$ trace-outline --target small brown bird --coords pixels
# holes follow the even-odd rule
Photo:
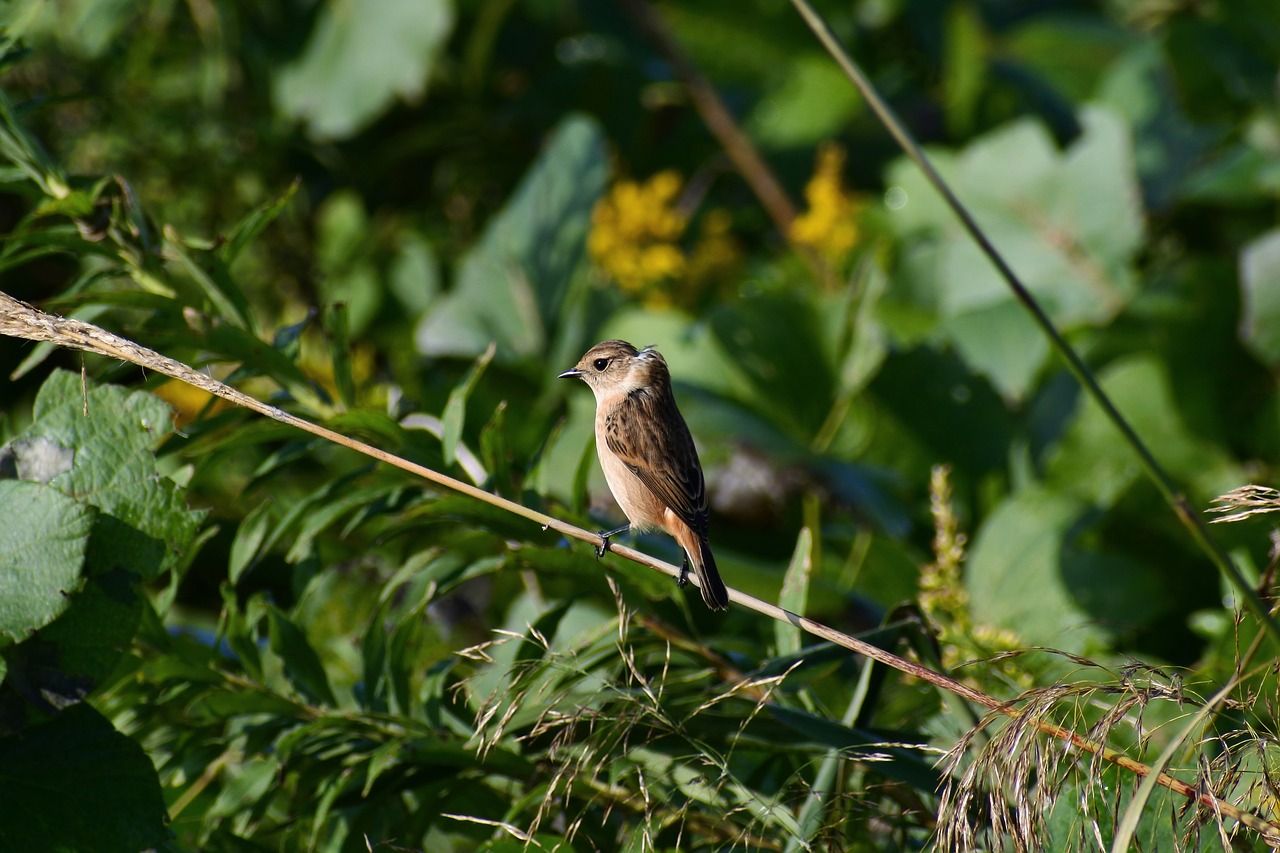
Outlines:
[[[720,577],[707,538],[709,516],[704,477],[693,440],[676,403],[666,360],[651,346],[639,351],[626,341],[608,340],[591,347],[574,368],[560,374],[560,378],[580,377],[593,391],[596,399],[595,433],[599,458],[609,488],[630,523],[612,531],[600,531],[603,543],[596,551],[599,557],[608,549],[610,537],[634,527],[639,530],[661,529],[673,536],[687,554],[678,583],[685,585],[690,564],[697,577],[704,602],[714,611],[728,608],[728,593]]]

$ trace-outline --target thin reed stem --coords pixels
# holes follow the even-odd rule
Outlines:
[[[978,224],[968,209],[938,172],[904,124],[840,43],[822,18],[806,0],[792,0],[792,4],[823,46],[836,62],[904,152],[921,170],[1041,329],[1088,395],[1103,411],[1136,455],[1143,470],[1156,486],[1176,516],[1217,568],[1235,588],[1238,595],[1260,621],[1272,639],[1280,646],[1280,624],[1271,615],[1268,608],[1221,545],[1211,536],[1205,523],[1100,385],[1088,367],[1059,331],[1034,297]]]

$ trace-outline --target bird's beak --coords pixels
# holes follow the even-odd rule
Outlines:
[[[583,371],[576,368],[574,368],[559,374],[558,378],[573,378],[583,376]]]

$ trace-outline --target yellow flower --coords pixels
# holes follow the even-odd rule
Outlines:
[[[627,291],[634,294],[643,294],[653,290],[654,286],[682,274],[686,267],[686,257],[678,242],[687,227],[687,217],[674,206],[683,183],[676,172],[668,170],[656,174],[643,183],[627,180],[618,181],[610,191],[594,208],[587,249],[595,262]]]
[[[864,204],[844,190],[841,175],[846,156],[842,147],[829,142],[819,149],[815,171],[804,191],[809,210],[792,221],[789,236],[795,244],[813,249],[833,264],[840,262],[858,242],[860,234],[856,218]]]
[[[738,246],[731,236],[732,217],[726,209],[718,208],[710,211],[702,217],[699,236],[688,262],[688,278],[693,291],[700,290],[702,285],[710,281],[727,278],[737,269],[740,253]]]
[[[209,413],[211,415],[230,407],[232,404],[220,398],[216,398],[208,392],[172,378],[155,389],[153,393],[174,408],[174,425],[180,429],[193,422],[211,401],[214,401]]]

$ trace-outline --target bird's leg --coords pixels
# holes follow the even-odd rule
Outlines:
[[[689,584],[689,580],[688,578],[690,567],[689,559],[686,554],[683,560],[679,575],[676,580],[678,587],[683,588]]]
[[[597,535],[602,539],[601,544],[596,547],[595,552],[597,559],[602,558],[605,553],[610,549],[610,539],[616,535],[627,532],[631,527],[629,523],[615,529],[606,531],[597,531]]]

